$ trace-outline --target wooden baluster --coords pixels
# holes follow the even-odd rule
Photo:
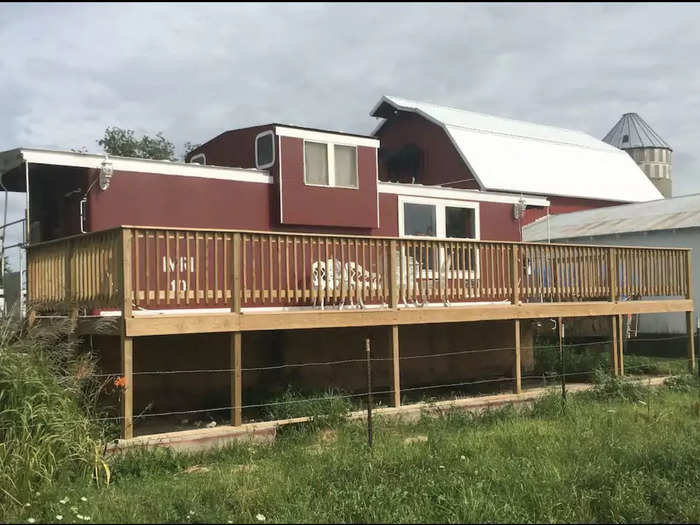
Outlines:
[[[274,277],[273,251],[272,246],[273,236],[270,234],[266,234],[268,250],[269,262],[269,266],[268,270],[269,274],[269,294],[270,304],[273,304]]]

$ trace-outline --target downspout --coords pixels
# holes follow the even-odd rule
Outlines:
[[[550,208],[551,207],[547,206],[547,244],[551,243],[550,220]]]

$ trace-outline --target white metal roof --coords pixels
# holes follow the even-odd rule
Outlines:
[[[174,161],[145,159],[110,156],[108,159],[115,171],[124,171],[219,179],[272,184],[272,177],[264,170],[199,165],[195,163],[187,163]],[[100,168],[106,157],[102,155],[30,148],[19,148],[0,153],[0,179],[7,172],[19,166],[24,162],[40,164],[90,168]]]
[[[631,202],[649,201],[663,197],[628,154],[583,132],[503,118],[389,96],[384,96],[372,111],[373,116],[385,102],[400,111],[415,112],[442,127],[481,186],[489,190]]]
[[[537,241],[574,238],[634,232],[700,227],[700,193],[668,199],[663,199],[647,202],[613,206],[556,215],[545,217],[523,227],[523,241]]]

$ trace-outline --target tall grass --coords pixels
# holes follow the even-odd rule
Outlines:
[[[106,472],[100,463],[101,452],[98,427],[90,420],[99,386],[90,376],[94,369],[94,362],[90,354],[80,353],[69,322],[53,322],[50,326],[39,324],[28,332],[24,332],[21,325],[5,319],[0,327],[0,508],[2,516],[11,507],[23,504],[40,488],[61,480],[89,479],[94,472],[96,462],[100,464],[102,473]]]

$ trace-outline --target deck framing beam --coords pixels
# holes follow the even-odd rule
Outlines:
[[[689,299],[674,300],[607,302],[541,303],[524,303],[520,305],[498,304],[466,306],[357,310],[350,311],[326,310],[245,312],[241,314],[231,313],[198,314],[146,315],[126,318],[126,332],[129,337],[157,335],[229,332],[242,331],[358,327],[502,320],[605,316],[638,313],[688,312],[693,310],[693,302]]]

